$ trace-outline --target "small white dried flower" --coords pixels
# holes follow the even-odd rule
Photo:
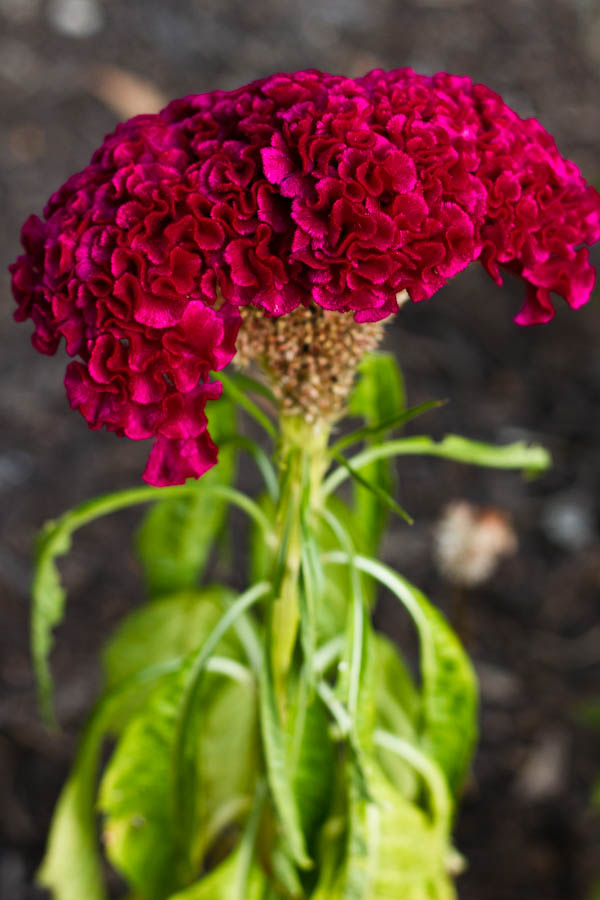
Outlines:
[[[491,576],[501,557],[514,553],[517,548],[517,539],[506,514],[500,510],[492,507],[477,507],[465,501],[454,501],[446,507],[435,529],[434,542],[434,558],[437,566],[446,579],[454,584],[466,587],[473,587],[484,582]]]

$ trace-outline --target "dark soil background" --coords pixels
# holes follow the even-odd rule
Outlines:
[[[97,653],[101,642],[122,615],[142,600],[139,574],[129,544],[137,512],[102,520],[81,533],[64,568],[70,594],[68,617],[58,633],[53,659],[62,736],[48,736],[38,719],[27,647],[28,590],[34,535],[44,520],[93,495],[139,483],[148,447],[90,431],[66,403],[62,385],[64,359],[39,357],[29,346],[29,326],[15,326],[5,266],[17,256],[19,227],[72,172],[81,169],[115,121],[187,93],[234,87],[271,72],[312,66],[353,76],[374,67],[412,66],[425,74],[441,70],[467,74],[499,91],[522,115],[537,115],[591,181],[600,178],[600,7],[595,0],[357,0],[239,0],[0,0],[0,212],[2,299],[0,429],[0,895],[3,900],[30,900],[43,895],[31,886],[51,812],[74,751],[77,733],[98,689]],[[482,685],[482,738],[457,829],[457,844],[470,863],[458,886],[461,900],[585,900],[600,872],[600,825],[588,801],[599,763],[600,736],[581,721],[582,706],[600,698],[600,418],[600,303],[597,296],[578,313],[562,307],[552,324],[524,331],[510,321],[520,304],[521,287],[512,281],[499,289],[475,266],[425,304],[405,307],[387,334],[404,367],[410,403],[448,396],[453,402],[427,420],[437,436],[450,431],[499,442],[520,438],[542,440],[555,456],[553,472],[530,484],[514,474],[472,469],[440,461],[404,459],[400,474],[400,501],[418,517],[413,529],[395,523],[385,545],[385,557],[445,608],[452,608],[450,588],[435,571],[431,553],[431,529],[443,506],[455,497],[498,507],[511,515],[520,547],[488,583],[466,596],[459,625],[477,665]],[[378,613],[379,625],[404,641],[406,628],[401,612],[383,600]]]

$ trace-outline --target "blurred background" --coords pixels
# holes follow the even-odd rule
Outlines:
[[[27,647],[28,592],[34,536],[44,520],[95,494],[139,483],[148,447],[90,431],[81,417],[69,411],[62,385],[65,357],[39,357],[29,345],[30,324],[15,326],[6,267],[17,255],[20,226],[70,174],[84,167],[105,133],[124,117],[161,108],[171,97],[237,86],[274,71],[314,67],[355,76],[375,67],[411,66],[427,75],[443,69],[487,83],[523,116],[536,115],[591,182],[600,179],[600,4],[593,0],[275,0],[0,0],[0,291],[2,295],[0,337],[0,897],[15,900],[43,897],[32,885],[53,805],[76,746],[76,735],[98,689],[97,650],[119,618],[143,598],[129,536],[140,514],[133,512],[102,520],[82,531],[64,568],[71,600],[65,624],[59,629],[53,661],[62,734],[49,736],[38,719]],[[409,404],[448,396],[452,402],[417,426],[501,442],[523,438],[545,442],[554,456],[554,469],[538,481],[431,460],[403,460],[398,499],[417,516],[414,528],[395,522],[384,545],[385,558],[418,584],[451,615],[476,663],[482,687],[482,738],[457,829],[457,844],[470,863],[458,886],[461,900],[588,900],[600,875],[600,824],[590,799],[600,768],[600,733],[588,722],[587,705],[600,702],[600,416],[600,298],[575,313],[561,306],[553,323],[525,331],[511,323],[523,293],[515,281],[498,288],[475,265],[425,304],[405,306],[388,330],[387,344],[404,366]],[[469,588],[453,586],[436,564],[432,541],[442,509],[456,499],[491,508],[511,522],[519,546],[485,582]],[[383,601],[377,613],[379,625],[404,643],[407,629],[401,611]]]

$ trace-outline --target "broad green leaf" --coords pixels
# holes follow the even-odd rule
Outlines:
[[[141,563],[148,592],[153,597],[192,588],[200,581],[211,551],[225,524],[227,506],[226,501],[207,496],[207,488],[211,485],[231,485],[235,475],[235,447],[225,440],[236,432],[235,407],[223,396],[211,414],[210,427],[212,436],[219,446],[219,463],[196,482],[196,492],[185,497],[161,500],[148,511],[136,535],[136,551]]]
[[[375,633],[373,637],[374,643],[374,673],[376,718],[377,727],[385,730],[414,743],[418,740],[417,736],[420,714],[420,699],[411,675],[402,660],[395,645],[383,635]],[[418,785],[413,769],[395,753],[378,744],[376,751],[376,756],[383,771],[400,792],[407,798],[414,799]]]
[[[172,757],[172,786],[173,806],[176,812],[176,823],[180,846],[188,845],[199,814],[198,804],[202,802],[200,785],[202,777],[198,769],[199,752],[198,743],[202,738],[204,727],[200,719],[205,714],[201,698],[206,679],[206,672],[213,660],[212,655],[221,644],[229,629],[245,621],[246,611],[272,590],[266,581],[251,587],[237,598],[207,637],[200,650],[193,656],[189,674],[177,712]],[[195,865],[197,848],[192,846],[190,856],[191,866]]]
[[[97,772],[104,729],[101,716],[92,718],[82,738],[78,754],[67,782],[62,791],[54,812],[45,855],[37,876],[38,883],[52,892],[53,900],[106,900],[107,894],[105,887],[94,812],[94,801]]]
[[[256,789],[253,807],[242,837],[235,850],[215,869],[185,890],[170,898],[170,900],[254,900],[261,900],[266,880],[263,872],[253,857],[265,794],[265,786],[261,780]]]
[[[160,683],[140,714],[126,728],[106,771],[100,789],[100,807],[104,813],[107,854],[115,866],[145,898],[160,900],[168,893],[185,886],[197,873],[205,847],[219,830],[239,817],[247,798],[249,774],[254,772],[257,741],[255,692],[250,674],[234,660],[224,658],[216,669],[217,658],[213,655],[236,620],[269,589],[264,583],[241,595],[228,609],[204,641],[200,650],[189,655],[184,666]],[[206,673],[212,665],[216,674],[230,676],[221,689],[201,690],[213,676]],[[193,768],[182,765],[182,753],[193,743]],[[182,776],[188,793],[182,796]],[[202,799],[201,809],[194,801]]]
[[[357,367],[358,376],[357,381],[348,402],[348,414],[364,418],[368,425],[374,425],[395,415],[405,408],[405,393],[402,375],[394,355],[383,351],[377,351],[365,355]]]
[[[103,665],[107,687],[111,687],[148,665],[179,656],[184,656],[200,646],[217,623],[235,596],[228,588],[215,586],[193,592],[189,591],[158,599],[152,603],[144,605],[127,616],[119,626],[103,650]],[[225,637],[228,654],[237,655],[238,642]]]
[[[105,735],[112,732],[116,725],[122,721],[125,713],[136,709],[144,700],[152,684],[179,666],[179,660],[147,668],[105,695],[98,703],[86,726],[70,776],[63,789],[54,812],[44,858],[37,874],[39,883],[51,891],[54,900],[105,900],[106,896],[100,851],[100,844],[96,831],[95,790],[101,747]]]
[[[197,834],[192,850],[192,860],[200,860],[218,842],[225,830],[242,815],[247,813],[260,764],[260,748],[256,684],[253,679],[240,680],[224,679],[208,671],[199,690],[190,721],[193,736],[190,741],[194,749],[195,776],[187,788],[193,793],[193,811]],[[206,664],[210,670],[212,659]]]
[[[401,414],[405,407],[405,393],[402,375],[394,356],[390,353],[377,352],[365,355],[358,367],[358,381],[349,399],[349,413],[363,418],[367,427],[374,427]],[[357,482],[354,486],[354,507],[357,526],[363,536],[358,549],[367,554],[376,554],[386,522],[385,504],[377,493],[366,489],[364,485]],[[394,490],[394,475],[388,459],[376,459],[361,474],[369,484],[378,487],[383,495],[391,495]],[[366,438],[370,442],[376,439],[375,434]]]
[[[358,569],[369,574],[392,592],[406,608],[417,627],[421,651],[421,717],[419,729],[422,747],[435,759],[444,772],[453,791],[458,792],[464,779],[476,739],[478,702],[476,678],[471,664],[456,635],[444,617],[426,598],[420,591],[391,569],[375,560],[355,556],[354,563]],[[327,554],[326,561],[334,563],[349,563],[347,554]]]
[[[551,457],[546,449],[536,444],[527,444],[522,441],[507,445],[497,446],[471,440],[455,435],[448,435],[438,442],[427,436],[418,436],[385,442],[356,454],[347,461],[354,470],[360,470],[371,465],[375,461],[403,455],[429,455],[459,462],[493,468],[522,470],[527,475],[538,474],[548,468],[551,463]],[[337,488],[349,475],[347,468],[339,467],[328,476],[323,485],[323,494],[326,496]]]
[[[237,854],[231,854],[219,867],[186,889],[170,896],[168,900],[263,900],[266,883],[266,877],[257,864],[253,862],[248,873],[246,881],[241,892],[238,887],[237,864]]]
[[[346,859],[339,880],[328,896],[333,900],[391,900],[396,897],[405,900],[454,900],[455,892],[447,870],[452,854],[446,835],[432,824],[420,808],[404,798],[387,780],[374,763],[368,769],[369,789],[373,800],[363,799],[351,785],[349,801],[349,828]]]
[[[129,489],[86,501],[63,515],[57,520],[46,523],[38,540],[32,589],[31,634],[32,655],[40,703],[46,719],[53,720],[52,699],[52,680],[48,663],[48,657],[52,647],[52,629],[63,619],[66,595],[61,585],[60,576],[56,563],[57,558],[67,553],[70,548],[73,533],[93,520],[125,508],[161,499],[178,499],[196,495],[197,489],[195,481],[164,488],[146,487]],[[212,484],[204,488],[208,502],[223,500],[239,507],[261,528],[264,541],[274,543],[270,521],[255,502],[245,495],[225,485]]]
[[[292,773],[292,782],[301,824],[309,851],[313,851],[318,830],[329,814],[331,801],[335,758],[335,748],[329,733],[329,718],[326,708],[307,677],[301,677],[296,694],[293,713],[290,717],[288,749],[289,768]]]
[[[192,719],[201,727],[196,736],[196,777],[189,790],[196,790],[199,802],[195,807],[196,819],[188,836],[188,846],[181,846],[178,813],[173,796],[173,754],[178,716],[191,663],[163,681],[151,697],[142,713],[131,722],[118,744],[101,783],[99,805],[105,817],[104,840],[109,859],[143,897],[159,900],[192,880],[195,872],[189,861],[195,856],[199,866],[202,856],[221,831],[247,813],[254,781],[257,758],[256,720],[254,692],[251,682],[235,681],[210,672],[206,675],[204,688],[198,695],[198,716]]]
[[[252,861],[242,882],[240,873],[239,850],[233,853],[219,866],[209,874],[186,889],[170,896],[168,900],[263,900],[267,880],[262,870],[256,862]]]
[[[150,900],[159,900],[186,883],[191,874],[184,869],[175,838],[174,812],[171,799],[171,758],[177,714],[189,668],[189,664],[162,681],[149,699],[144,709],[126,728],[105,771],[100,788],[98,805],[104,817],[103,840],[110,863],[127,879],[128,885]]]

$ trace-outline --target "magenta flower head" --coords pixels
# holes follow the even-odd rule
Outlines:
[[[588,300],[595,280],[585,246],[600,238],[600,196],[558,152],[553,140],[534,119],[522,120],[492,91],[465,78],[442,73],[429,78],[401,69],[351,79],[310,70],[272,76],[234,91],[194,95],[173,102],[159,114],[139,116],[119,125],[92,157],[91,163],[50,198],[42,220],[32,215],[21,231],[25,252],[11,268],[18,320],[34,320],[33,344],[39,352],[54,354],[62,336],[73,361],[67,367],[65,385],[71,406],[80,410],[92,429],[102,427],[134,439],[156,438],[143,478],[153,485],[168,485],[199,476],[217,461],[217,449],[208,434],[205,405],[220,395],[221,385],[209,377],[233,359],[242,306],[258,307],[269,317],[285,315],[301,305],[353,313],[357,322],[375,322],[397,311],[397,296],[406,290],[413,302],[427,298],[477,258],[499,284],[503,268],[519,275],[527,285],[526,301],[516,320],[522,325],[547,321],[554,315],[549,293],[558,292],[574,309]]]

